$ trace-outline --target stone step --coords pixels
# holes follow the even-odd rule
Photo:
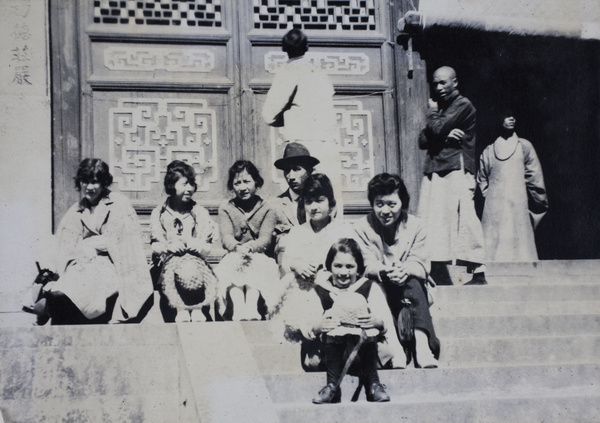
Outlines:
[[[469,338],[486,337],[492,334],[499,337],[527,337],[545,335],[549,336],[574,335],[587,335],[600,333],[600,314],[590,315],[530,315],[480,316],[476,318],[472,316],[438,316],[434,318],[435,332],[447,338]]]
[[[583,301],[600,300],[600,284],[588,284],[580,285],[572,283],[568,285],[551,285],[547,286],[531,285],[502,285],[498,286],[494,285],[480,286],[441,286],[434,288],[432,293],[435,302],[446,304],[453,304],[459,302],[483,302],[494,301],[513,302],[524,301],[529,302],[533,301],[538,302]]]
[[[526,337],[462,338],[440,338],[442,345],[442,352],[440,358],[441,367],[467,367],[546,364],[562,364],[599,363],[600,335],[589,335],[587,336],[548,336]]]
[[[26,423],[55,422],[142,422],[147,423],[184,422],[192,423],[199,420],[182,420],[179,410],[180,396],[179,391],[175,389],[158,394],[150,392],[139,395],[109,395],[62,398],[44,398],[3,400],[1,411],[5,422]]]
[[[593,335],[600,334],[600,313],[595,314],[539,315],[507,315],[499,316],[495,315],[474,317],[470,315],[462,316],[448,316],[440,315],[434,317],[434,323],[437,334],[447,339],[460,338],[516,337],[563,336]],[[278,347],[291,344],[283,338],[284,327],[276,322],[240,322],[244,330],[249,345],[258,345]]]
[[[567,275],[571,276],[576,275],[600,275],[600,260],[543,260],[535,262],[498,262],[486,263],[486,275],[536,275],[542,273]]]
[[[547,286],[552,285],[563,285],[567,286],[574,285],[596,285],[600,284],[600,274],[582,275],[567,275],[540,271],[536,274],[526,275],[486,275],[489,286],[522,286],[533,285],[538,287],[541,285]]]
[[[525,316],[540,315],[596,315],[600,314],[600,301],[596,300],[584,301],[531,301],[527,302],[519,301],[494,301],[490,297],[488,301],[474,302],[454,302],[456,303],[436,301],[430,308],[431,313],[434,318],[444,316],[471,316],[475,317],[521,315]],[[484,290],[487,287],[469,287],[469,289],[480,289]]]
[[[8,421],[29,422],[52,421],[139,421],[163,422],[176,420],[186,413],[180,410],[183,402],[194,404],[194,398],[189,398],[189,389],[185,388],[186,373],[182,371],[183,364],[176,327],[172,325],[151,326],[135,325],[88,325],[84,326],[52,326],[21,328],[0,328],[0,385],[2,389],[2,411]]]
[[[555,336],[515,337],[461,338],[448,338],[440,336],[441,345],[440,368],[496,367],[522,365],[552,365],[592,363],[600,363],[600,335],[587,335],[585,336]],[[279,345],[255,345],[251,346],[259,368],[262,373],[269,375],[291,373],[301,373],[299,344],[286,343]],[[413,366],[412,362],[409,367]]]
[[[386,389],[395,402],[411,403],[423,401],[423,398],[456,398],[469,399],[486,397],[491,398],[501,397],[509,394],[526,393],[530,396],[550,396],[562,393],[567,394],[600,395],[600,387],[597,381],[597,376],[600,371],[600,364],[571,365],[554,366],[544,365],[496,367],[420,369],[388,370],[379,370],[380,381],[386,385]],[[276,403],[309,403],[325,382],[326,377],[324,372],[275,375],[264,377],[272,399]],[[343,401],[348,402],[358,385],[358,378],[348,375],[342,382]],[[360,399],[364,401],[364,392]]]
[[[21,311],[16,311],[12,312],[0,312],[0,327],[31,327],[35,325],[37,319],[35,315]]]
[[[281,422],[291,423],[350,422],[372,423],[391,422],[418,422],[422,423],[435,422],[460,423],[469,422],[503,423],[510,422],[543,422],[547,423],[582,422],[597,422],[600,411],[600,395],[568,395],[558,394],[554,396],[531,397],[520,394],[510,394],[497,398],[465,399],[460,397],[440,398],[433,398],[423,395],[418,401],[406,403],[393,399],[387,403],[368,403],[363,400],[353,404],[346,400],[341,404],[315,405],[311,403],[293,404],[279,404],[276,408]]]

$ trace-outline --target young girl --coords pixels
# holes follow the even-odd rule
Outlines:
[[[254,164],[245,160],[239,160],[229,169],[228,188],[236,197],[223,203],[219,209],[219,225],[224,249],[230,252],[221,261],[216,270],[220,283],[222,298],[229,296],[231,304],[226,313],[227,319],[232,312],[231,320],[261,320],[277,303],[277,289],[279,280],[278,269],[274,260],[266,255],[272,251],[272,237],[275,226],[275,216],[266,202],[257,194],[257,190],[263,185],[264,181]],[[267,310],[259,310],[259,300],[262,296]]]
[[[327,384],[312,401],[316,404],[341,402],[340,382],[347,357],[357,354],[360,358],[359,374],[365,386],[368,401],[377,402],[384,402],[390,399],[379,380],[377,369],[380,359],[378,352],[378,343],[387,344],[384,333],[388,330],[393,334],[394,323],[386,303],[386,298],[378,284],[361,276],[365,270],[362,253],[356,241],[350,238],[342,238],[331,246],[325,260],[326,271],[319,272],[310,300],[306,302],[304,317],[295,322],[288,322],[288,330],[298,330],[306,340],[319,340],[327,374]],[[395,350],[402,354],[400,345],[396,342]],[[391,336],[389,341],[394,342],[395,337]],[[348,349],[354,350],[352,354]]]
[[[213,242],[217,236],[216,226],[211,219],[207,210],[191,199],[196,190],[195,173],[191,166],[176,159],[168,165],[164,181],[165,191],[169,196],[163,205],[155,208],[151,215],[151,244],[155,262],[160,268],[159,284],[161,296],[161,306],[166,321],[171,321],[172,308],[176,310],[175,322],[205,321],[207,316],[204,312],[208,312],[216,297],[217,281],[209,265],[205,260],[213,246]]]

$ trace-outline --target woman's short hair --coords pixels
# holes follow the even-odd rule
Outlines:
[[[113,181],[113,177],[109,171],[109,165],[102,160],[97,158],[86,158],[81,161],[78,168],[75,178],[75,185],[78,191],[81,189],[81,183],[84,182],[98,181],[103,188],[106,188],[111,185]]]
[[[228,177],[227,186],[228,190],[233,191],[233,182],[236,176],[237,175],[245,170],[247,171],[250,176],[254,179],[257,188],[263,187],[264,181],[255,165],[251,162],[246,160],[238,160],[230,167]]]
[[[288,56],[293,57],[304,55],[308,49],[308,43],[306,35],[299,29],[295,28],[285,34],[282,40],[282,50],[288,54]]]
[[[410,200],[410,196],[406,187],[402,179],[396,174],[381,173],[373,177],[368,184],[368,199],[371,206],[373,206],[375,197],[379,195],[389,195],[396,191],[398,192],[398,195],[402,204],[401,208],[402,210],[401,220],[405,221],[407,216],[406,216]]]
[[[175,195],[175,185],[180,178],[186,178],[190,184],[194,187],[194,191],[198,188],[195,179],[195,172],[192,166],[180,160],[174,160],[167,166],[167,170],[165,175],[164,182],[165,192],[169,195]]]
[[[314,199],[324,195],[328,199],[330,208],[336,205],[333,188],[330,179],[325,174],[319,173],[314,173],[307,178],[304,184],[301,197],[304,203],[305,203],[307,199]]]
[[[331,246],[326,256],[325,266],[328,271],[331,271],[332,263],[338,253],[348,253],[352,255],[357,264],[357,271],[358,275],[362,276],[365,270],[364,259],[359,245],[356,240],[349,238],[341,238]]]

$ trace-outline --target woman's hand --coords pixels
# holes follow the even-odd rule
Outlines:
[[[81,263],[86,263],[91,261],[98,255],[96,249],[90,246],[85,245],[78,247],[76,262]]]
[[[372,313],[368,313],[357,318],[357,322],[360,327],[364,329],[375,328],[379,329],[383,329],[383,322],[382,320],[375,317]]]
[[[209,254],[211,249],[211,244],[208,244],[197,238],[192,239],[187,241],[185,245],[187,251],[194,253],[203,258]]]
[[[95,258],[98,254],[97,244],[98,246],[100,242],[93,239],[100,236],[95,236],[93,237],[87,238],[78,243],[76,251],[76,261],[80,263],[85,263],[89,262]]]
[[[326,333],[338,327],[340,324],[339,320],[333,318],[328,314],[326,313],[318,324],[317,323],[313,329],[314,333]]]
[[[77,249],[79,259],[85,261],[89,261],[98,255],[99,252],[107,252],[106,239],[104,235],[95,235],[84,239],[78,244]]]
[[[178,254],[184,254],[187,250],[186,244],[184,242],[180,241],[173,241],[175,242],[170,242],[167,246],[167,250],[166,248],[167,253]]]
[[[318,269],[318,266],[303,260],[299,259],[289,265],[291,269],[296,275],[306,279],[310,279],[314,277]]]
[[[424,270],[422,266],[415,262],[408,262],[406,263],[398,263],[393,266],[387,267],[384,271],[387,277],[391,282],[399,285],[404,284],[409,277],[425,278]]]
[[[234,251],[242,254],[243,255],[247,255],[252,252],[252,249],[246,244],[240,244],[242,245],[237,245]]]

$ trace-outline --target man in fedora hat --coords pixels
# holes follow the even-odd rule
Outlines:
[[[291,227],[299,224],[299,218],[303,211],[299,209],[299,200],[305,181],[312,173],[315,166],[319,164],[319,160],[311,156],[309,151],[303,144],[296,142],[291,142],[286,145],[284,152],[283,158],[276,160],[274,164],[276,168],[282,170],[289,188],[284,192],[271,200],[271,206],[276,215],[275,235],[275,257],[278,261],[284,249],[280,242],[281,237],[288,233]]]

